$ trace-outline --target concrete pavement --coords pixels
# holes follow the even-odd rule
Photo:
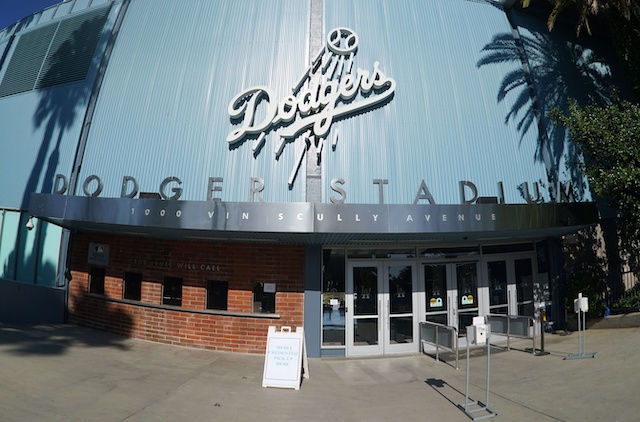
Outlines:
[[[0,418],[3,422],[24,421],[294,421],[388,421],[409,420],[436,421],[466,421],[471,420],[456,406],[465,400],[466,357],[461,356],[459,369],[425,355],[359,359],[309,359],[309,379],[304,379],[300,391],[261,387],[264,357],[182,348],[125,338],[72,325],[0,325]],[[496,346],[491,352],[490,406],[497,414],[491,421],[640,421],[640,328],[617,329],[591,329],[586,332],[586,352],[597,352],[594,359],[564,360],[567,355],[578,351],[578,333],[545,335],[545,349],[551,353],[546,356],[533,356],[523,350],[531,346],[530,341],[513,341],[510,352]],[[470,356],[470,399],[485,401],[486,355],[479,349]]]

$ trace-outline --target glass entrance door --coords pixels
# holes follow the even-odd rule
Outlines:
[[[534,307],[533,282],[534,278],[533,267],[533,258],[530,256],[517,257],[509,256],[504,258],[487,260],[485,265],[489,289],[489,313],[528,316],[534,316]]]
[[[347,356],[417,352],[417,335],[418,327],[415,309],[416,283],[413,264],[407,263],[384,262],[369,262],[365,263],[349,263],[348,270],[347,303],[346,313],[347,337]]]
[[[515,281],[517,296],[517,311],[518,315],[534,317],[534,311],[533,278],[533,267],[531,258],[514,259]]]
[[[487,261],[487,275],[489,287],[489,313],[496,314],[503,314],[507,315],[513,313],[509,305],[510,299],[508,298],[513,297],[508,281],[507,266],[507,261],[505,260]]]
[[[426,311],[425,320],[455,327],[459,333],[464,333],[467,326],[472,324],[473,317],[478,315],[478,264],[474,262],[452,262],[446,263],[423,264],[425,283]]]
[[[457,327],[459,334],[466,333],[466,327],[472,325],[474,317],[479,315],[478,275],[477,262],[468,262],[466,263],[455,263],[455,270],[457,285],[458,301],[457,299],[458,315]]]
[[[426,321],[434,322],[445,325],[453,325],[454,313],[451,306],[452,297],[454,297],[453,287],[449,281],[448,268],[448,264],[426,264],[423,266],[425,281],[426,307]]]
[[[347,355],[360,355],[379,354],[383,353],[382,343],[381,318],[382,299],[378,294],[381,286],[382,266],[378,264],[368,264],[366,265],[349,265],[349,274],[346,311]]]

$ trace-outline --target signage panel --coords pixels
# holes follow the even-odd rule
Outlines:
[[[303,327],[297,327],[295,332],[291,331],[291,327],[282,327],[280,331],[277,331],[275,326],[269,326],[263,376],[262,387],[268,387],[291,388],[299,390],[301,382],[301,375],[304,371],[305,378],[308,378],[308,367],[306,355]]]
[[[32,216],[56,223],[64,227],[72,227],[78,224],[115,226],[140,229],[149,228],[195,231],[262,233],[296,233],[300,234],[343,233],[401,234],[412,233],[464,233],[512,230],[538,230],[584,226],[596,223],[599,217],[594,203],[423,205],[374,204],[274,203],[234,203],[218,201],[173,201],[86,197],[44,194],[33,194],[29,211]]]

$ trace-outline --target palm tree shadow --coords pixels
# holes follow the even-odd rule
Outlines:
[[[52,55],[47,69],[37,81],[40,99],[33,117],[34,129],[44,127],[43,137],[38,147],[38,151],[23,194],[22,207],[27,209],[32,192],[52,193],[53,183],[56,172],[66,171],[58,168],[60,160],[60,147],[67,131],[77,124],[77,120],[86,108],[93,86],[88,80],[89,75],[95,75],[100,64],[101,54],[94,58],[94,53],[103,49],[108,36],[101,37],[107,13],[103,16],[99,16],[86,20],[76,29],[57,47]]]
[[[516,96],[510,110],[505,117],[505,125],[511,120],[515,122],[522,143],[526,135],[533,127],[538,129],[538,142],[534,160],[546,164],[549,182],[553,187],[560,178],[559,171],[564,157],[566,175],[571,181],[578,198],[582,198],[586,190],[585,182],[580,170],[581,160],[577,157],[577,152],[573,143],[567,142],[567,134],[564,128],[554,126],[548,117],[551,110],[556,108],[562,111],[568,110],[568,101],[571,97],[581,104],[593,103],[602,105],[610,103],[615,96],[612,74],[609,65],[591,49],[560,37],[553,37],[549,34],[531,31],[531,35],[521,36],[517,41],[511,33],[499,33],[480,51],[483,55],[476,64],[477,68],[494,64],[513,63],[519,66],[505,75],[498,89],[497,102],[505,101],[509,97]]]

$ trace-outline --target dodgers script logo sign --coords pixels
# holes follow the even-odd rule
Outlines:
[[[378,62],[374,62],[372,71],[359,68],[353,72],[353,62],[358,46],[359,40],[357,34],[348,28],[335,28],[328,34],[326,46],[319,52],[289,96],[278,100],[274,91],[266,86],[257,86],[246,89],[234,97],[227,108],[232,121],[237,121],[241,124],[229,133],[227,140],[231,147],[236,147],[248,138],[255,139],[254,156],[258,155],[264,144],[266,134],[277,127],[282,127],[279,133],[280,144],[276,152],[276,160],[280,157],[286,145],[298,139],[303,139],[306,145],[299,157],[289,179],[289,187],[293,186],[297,172],[312,142],[319,149],[318,158],[330,131],[333,121],[350,115],[364,112],[374,106],[391,100],[395,89],[395,81],[387,76],[380,70]],[[335,132],[332,142],[332,149],[335,150],[338,138]],[[266,112],[262,109],[258,114],[258,108],[266,108]],[[264,116],[257,119],[257,115]]]

